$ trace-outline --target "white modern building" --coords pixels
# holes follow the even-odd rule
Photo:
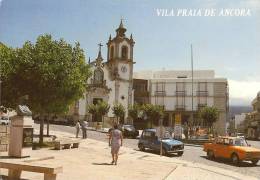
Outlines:
[[[241,113],[243,114],[236,114],[234,117],[235,129],[238,129],[238,126],[244,122],[246,117],[246,113]]]
[[[164,126],[174,126],[175,119],[175,113],[181,113],[182,120],[182,124],[190,121],[192,117],[192,113],[194,119],[198,119],[198,110],[205,106],[213,106],[217,108],[220,112],[218,120],[215,125],[218,133],[224,135],[226,132],[226,123],[228,108],[228,83],[226,78],[216,78],[213,70],[198,70],[193,72],[193,84],[192,81],[192,76],[191,71],[161,70],[163,71],[142,71],[134,73],[134,79],[145,79],[148,81],[147,84],[149,95],[149,103],[158,105],[163,106],[166,114],[164,121]]]

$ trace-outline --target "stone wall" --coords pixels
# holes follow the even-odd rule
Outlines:
[[[0,152],[3,152],[8,151],[9,145],[10,128],[11,127],[4,125],[0,125]]]

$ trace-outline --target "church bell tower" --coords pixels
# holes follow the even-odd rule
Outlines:
[[[107,52],[107,61],[110,73],[110,79],[115,82],[115,102],[118,103],[125,104],[128,108],[128,105],[133,103],[132,101],[133,95],[132,97],[133,77],[133,64],[135,63],[133,60],[133,49],[135,42],[134,42],[132,34],[128,38],[126,34],[125,34],[127,30],[124,26],[122,21],[121,19],[119,26],[116,30],[116,35],[113,39],[110,34],[110,36],[108,41],[107,44],[108,51]]]

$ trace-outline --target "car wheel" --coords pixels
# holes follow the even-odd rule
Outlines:
[[[210,159],[214,159],[215,155],[214,157],[214,152],[212,150],[208,150],[207,153],[207,158]]]
[[[178,156],[182,156],[184,152],[182,151],[183,152],[178,152],[177,154]]]
[[[145,151],[145,146],[142,144],[138,144],[138,147],[140,151]]]
[[[259,160],[253,160],[251,161],[253,165],[257,165],[257,164]]]
[[[167,150],[164,148],[162,148],[162,154],[163,156],[167,156],[168,154]]]
[[[239,163],[239,158],[237,154],[233,153],[231,157],[231,160],[233,164],[238,165]]]

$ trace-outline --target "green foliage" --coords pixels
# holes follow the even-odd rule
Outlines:
[[[110,107],[107,102],[103,101],[98,101],[97,106],[96,104],[97,108],[97,112],[99,116],[100,114],[102,117],[102,124],[104,127],[104,115],[106,115],[109,111]]]
[[[209,107],[207,106],[203,108],[199,111],[199,117],[203,120],[203,124],[211,128],[212,128],[214,122],[215,123],[217,121],[219,113],[217,109],[218,108],[213,107]]]
[[[135,105],[129,106],[128,110],[128,114],[129,116],[130,117],[134,120],[138,119],[139,114],[141,110],[141,106],[137,104],[133,104]]]
[[[97,108],[97,113],[102,116],[106,115],[109,111],[110,107],[107,102],[103,101],[98,101],[97,106],[96,104]]]
[[[151,123],[154,123],[160,119],[163,118],[164,114],[164,111],[162,106],[149,104],[145,104],[144,106],[143,104],[143,110],[146,115],[148,119]]]
[[[115,104],[112,109],[113,113],[117,118],[118,121],[118,118],[123,118],[125,114],[125,109],[123,105],[119,103],[120,104]]]
[[[88,112],[93,115],[99,115],[103,116],[109,112],[110,107],[107,102],[102,101],[98,101],[98,103],[96,104],[92,104],[88,105]]]
[[[23,48],[12,49],[7,47],[2,44],[0,46],[0,51],[1,65],[3,64],[5,70],[1,73],[1,78],[3,75],[3,94],[2,94],[4,106],[12,107],[15,108],[18,97],[25,95],[29,95],[29,105],[33,112],[41,114],[46,113],[54,113],[59,114],[68,111],[70,105],[80,98],[81,98],[86,89],[86,84],[87,80],[90,75],[89,67],[85,62],[84,52],[80,47],[80,43],[75,43],[75,47],[67,43],[63,39],[57,40],[53,40],[51,35],[43,35],[38,37],[35,45],[28,41],[24,43]]]
[[[98,109],[96,105],[92,104],[90,104],[89,106],[88,104],[88,109],[87,109],[90,114],[92,114],[92,116],[94,116],[98,114]]]
[[[3,108],[8,107],[13,107],[12,105],[18,100],[14,98],[14,94],[18,93],[17,92],[17,89],[12,86],[9,79],[10,75],[14,73],[14,62],[16,57],[15,50],[7,46],[0,42],[0,67],[1,87],[1,103],[0,105],[5,105],[1,107]]]

